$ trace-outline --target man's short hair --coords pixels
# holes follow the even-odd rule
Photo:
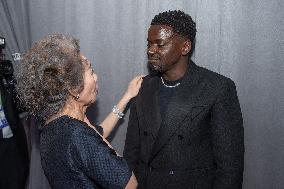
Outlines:
[[[151,20],[151,25],[166,25],[172,27],[174,33],[180,34],[181,36],[185,37],[191,41],[191,43],[194,43],[196,34],[196,23],[192,20],[191,16],[187,14],[182,11],[178,10],[175,10],[173,11],[170,10],[165,12],[160,13],[154,17],[152,21]]]

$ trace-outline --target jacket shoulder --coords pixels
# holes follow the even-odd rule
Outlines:
[[[231,85],[235,85],[233,81],[229,78],[225,76],[215,72],[202,67],[198,66],[197,70],[201,80],[204,82],[205,82],[213,87],[217,87],[218,88],[224,86]]]

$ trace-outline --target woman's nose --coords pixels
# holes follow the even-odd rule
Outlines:
[[[97,74],[93,74],[93,77],[96,82],[97,82],[98,78]]]

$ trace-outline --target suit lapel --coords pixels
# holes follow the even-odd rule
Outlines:
[[[188,70],[184,77],[180,86],[176,90],[176,94],[171,100],[168,106],[163,123],[163,128],[160,129],[156,138],[152,151],[152,160],[175,133],[182,125],[183,121],[188,117],[192,118],[191,112],[192,110],[193,104],[196,100],[200,94],[202,90],[200,85],[198,85],[199,77],[196,70],[198,68],[192,61],[189,65]]]
[[[141,104],[143,115],[147,124],[147,130],[149,130],[152,135],[153,138],[155,139],[159,130],[161,123],[161,118],[159,105],[158,98],[158,93],[159,77],[152,77],[147,85],[145,85],[145,90],[140,90],[144,93],[140,96],[144,99],[141,99],[142,104]]]

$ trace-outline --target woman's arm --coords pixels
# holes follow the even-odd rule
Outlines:
[[[128,182],[128,183],[125,188],[126,189],[136,189],[138,185],[137,180],[134,174],[132,172],[132,176],[131,176],[129,181]]]
[[[127,104],[131,99],[137,95],[141,86],[143,79],[144,75],[141,75],[136,77],[129,83],[127,91],[125,92],[123,96],[120,100],[116,106],[122,113],[124,111]],[[106,138],[107,138],[112,131],[119,119],[119,117],[115,114],[112,112],[108,114],[108,115],[100,125],[103,129],[103,137]],[[86,116],[85,118],[85,122],[89,125],[94,128],[90,123]]]
[[[141,75],[136,77],[129,83],[128,88],[121,99],[120,100],[117,104],[116,107],[122,112],[124,111],[126,106],[131,99],[137,95],[141,86],[143,79],[144,75]],[[108,115],[100,125],[103,129],[103,135],[106,139],[112,131],[119,119],[119,117],[115,114],[112,112],[108,114]]]

